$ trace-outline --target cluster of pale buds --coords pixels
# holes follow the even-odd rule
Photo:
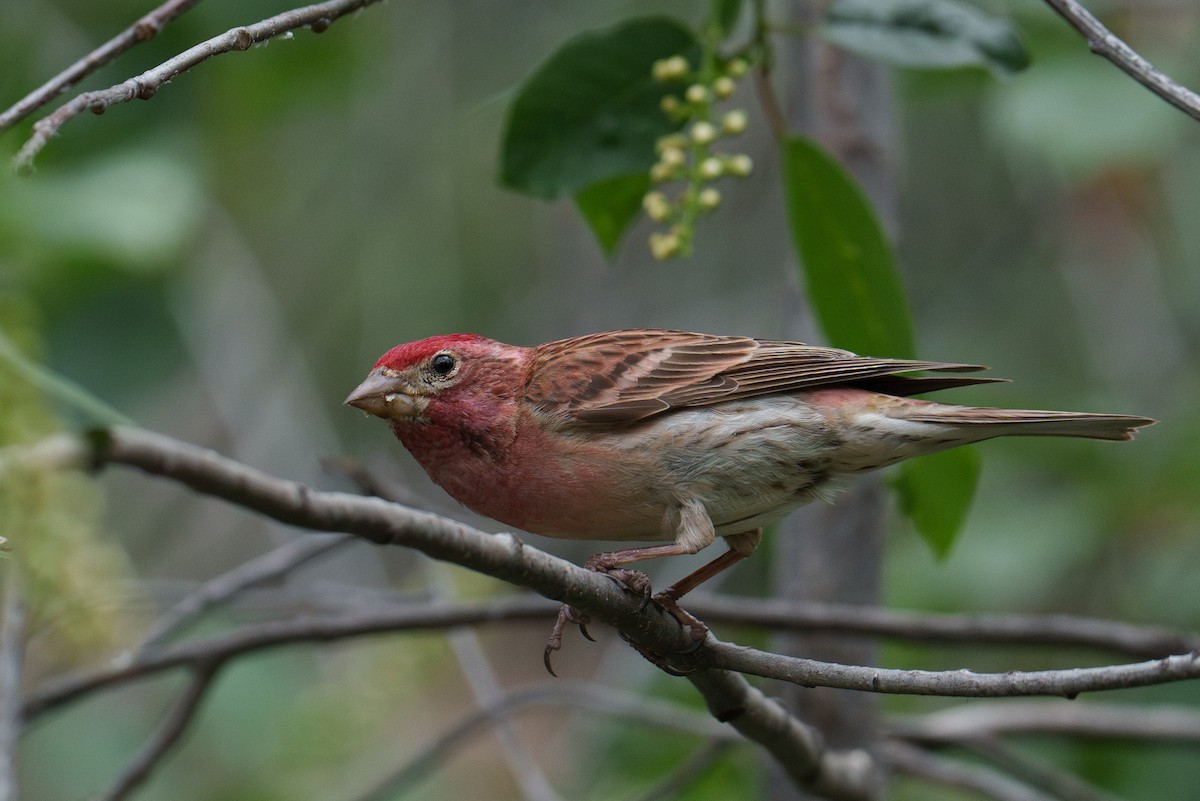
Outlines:
[[[650,238],[650,249],[655,258],[661,260],[689,253],[697,217],[716,208],[721,203],[721,193],[711,183],[725,176],[749,176],[753,166],[749,155],[718,152],[714,147],[720,140],[742,134],[747,126],[746,112],[740,109],[729,110],[718,116],[714,106],[734,93],[738,79],[746,74],[749,65],[742,59],[734,59],[721,66],[709,80],[705,81],[693,71],[685,57],[677,55],[654,62],[652,73],[656,81],[689,83],[681,96],[667,95],[662,100],[662,110],[681,126],[681,131],[659,138],[656,148],[658,158],[650,171],[650,178],[658,187],[643,198],[643,208],[651,219],[670,226],[667,231],[653,233]],[[671,197],[661,186],[674,181],[685,181],[683,188]]]

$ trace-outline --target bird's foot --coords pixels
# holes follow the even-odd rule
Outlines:
[[[563,630],[568,623],[578,625],[583,636],[590,641],[595,641],[590,635],[585,626],[591,621],[587,616],[567,604],[563,604],[561,607],[544,652],[544,664],[547,670],[552,676],[558,678],[552,667],[551,658],[553,652],[560,650],[561,646]]]
[[[620,567],[620,563],[611,558],[616,554],[608,553],[602,553],[591,556],[584,564],[585,569],[605,575],[627,591],[642,596],[642,609],[649,605],[652,594],[652,586],[649,577],[643,572]]]
[[[643,572],[618,567],[604,558],[607,554],[601,554],[589,559],[585,564],[585,568],[601,574],[609,578],[626,591],[641,596],[641,609],[645,609],[652,600],[652,588],[650,578]],[[567,624],[578,625],[583,636],[590,641],[596,641],[590,635],[586,627],[590,620],[587,616],[565,603],[560,609],[559,614],[544,651],[544,665],[551,675],[557,677],[552,667],[551,658],[553,653],[561,649],[563,632]]]
[[[652,600],[652,588],[651,581],[647,574],[641,571],[619,568],[610,569],[600,572],[611,579],[624,589],[632,594],[642,596],[639,611],[644,610]]]
[[[704,623],[679,606],[673,587],[667,589],[653,596],[652,600],[664,611],[669,614],[678,622],[685,637],[689,640],[689,644],[674,652],[677,655],[685,655],[694,653],[702,647],[709,630]],[[669,674],[679,676],[687,675],[692,670],[686,670],[676,667],[669,656],[651,651],[641,646],[622,634],[623,638],[647,660]]]

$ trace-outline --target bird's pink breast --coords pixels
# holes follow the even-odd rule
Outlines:
[[[438,425],[406,426],[396,434],[433,479],[454,498],[480,514],[524,530],[557,537],[597,539],[670,539],[661,529],[667,494],[665,490],[636,485],[634,475],[644,475],[647,469],[625,453],[617,459],[602,446],[585,438],[549,433],[528,421],[519,427],[508,448],[493,453],[476,445],[458,429]]]
[[[828,450],[836,445],[821,413],[799,399],[756,399],[701,409],[684,410],[624,428],[547,429],[528,414],[520,415],[511,446],[499,455],[472,448],[460,430],[430,424],[399,435],[433,479],[463,504],[486,516],[528,531],[565,538],[629,540],[671,540],[670,515],[684,500],[701,500],[721,535],[739,533],[766,524],[818,495],[829,479]]]

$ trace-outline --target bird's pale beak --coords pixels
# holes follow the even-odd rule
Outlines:
[[[404,392],[405,384],[402,378],[394,374],[386,374],[382,367],[371,372],[368,376],[345,400],[345,404],[355,407],[371,415],[386,419],[415,417],[418,411],[415,399]]]

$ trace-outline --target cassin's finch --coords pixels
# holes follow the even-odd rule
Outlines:
[[[978,366],[862,357],[840,350],[796,343],[662,330],[625,330],[561,340],[530,348],[507,345],[472,334],[438,336],[397,346],[385,354],[345,402],[388,421],[393,431],[435,482],[469,508],[508,525],[543,535],[575,539],[669,541],[595,556],[587,566],[646,587],[620,566],[651,557],[694,553],[723,536],[731,550],[654,597],[700,640],[707,629],[677,606],[675,599],[755,550],[763,527],[803,504],[830,494],[848,476],[960,445],[1005,435],[1038,435],[1127,440],[1151,419],[1121,415],[963,407],[913,399],[909,395],[995,380],[955,375],[913,377],[909,371],[971,371]],[[549,647],[557,648],[563,622],[575,619],[565,610]]]

